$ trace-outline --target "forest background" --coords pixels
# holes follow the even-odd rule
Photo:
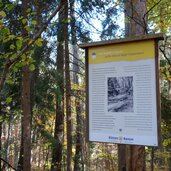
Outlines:
[[[162,148],[145,148],[145,165],[147,169],[166,170],[171,170],[171,58],[171,4],[170,0],[97,0],[21,0],[0,0],[0,170],[5,171],[9,170],[28,171],[34,170],[68,171],[110,171],[117,170],[118,166],[118,160],[117,145],[102,143],[91,143],[86,140],[86,119],[85,106],[86,100],[85,83],[85,64],[84,51],[78,48],[78,44],[98,40],[106,40],[122,38],[135,35],[146,34],[165,33],[164,40],[159,43],[160,55],[160,72],[162,131]],[[140,29],[137,32],[133,29]],[[98,20],[98,24],[94,21]]]

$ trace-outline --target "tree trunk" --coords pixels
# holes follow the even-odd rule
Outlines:
[[[57,83],[59,86],[59,94],[56,95],[56,112],[55,129],[54,138],[56,139],[56,143],[54,147],[53,146],[52,159],[52,164],[51,171],[61,171],[62,169],[62,158],[63,144],[64,120],[64,113],[63,104],[64,96],[63,81],[64,77],[63,76],[63,46],[61,42],[58,46],[57,65],[58,79]]]
[[[64,103],[63,105],[64,99],[64,50],[63,46],[64,40],[64,32],[63,28],[64,12],[62,9],[60,12],[59,10],[59,26],[57,34],[58,43],[57,52],[57,59],[56,57],[57,65],[57,82],[59,89],[58,94],[56,94],[56,112],[55,129],[54,138],[56,139],[56,143],[53,148],[52,155],[52,160],[51,171],[61,171],[62,169],[62,163],[63,149],[63,145],[64,127]],[[64,6],[64,2],[62,1],[60,1],[60,5],[63,6]]]
[[[2,121],[0,121],[0,159],[2,157],[1,153],[2,149]],[[2,112],[1,99],[0,100],[0,116],[2,117]],[[2,164],[1,159],[0,162],[0,169],[1,171]],[[3,118],[1,118],[1,119],[2,119]]]
[[[9,151],[10,139],[11,125],[11,116],[10,119],[8,122],[7,136],[6,143],[4,145],[5,150],[6,148],[6,152],[4,157],[5,161],[8,161],[9,160],[8,156],[10,156]],[[3,163],[2,170],[3,171],[7,170],[6,169],[6,165],[7,167],[6,163]],[[7,124],[6,125],[7,127]]]
[[[77,118],[76,122],[77,120],[76,135],[76,150],[75,154],[74,167],[74,171],[82,171],[83,169],[83,167],[82,162],[83,164],[82,157],[82,143],[81,139],[82,135],[81,123],[82,119],[81,114],[81,106],[79,98],[80,94],[82,94],[78,92],[80,91],[77,91],[77,95],[75,96],[79,96],[75,98],[77,99],[75,99],[76,109],[76,117],[77,115],[76,119]]]
[[[65,50],[65,73],[66,87],[65,85],[66,91],[66,114],[67,132],[67,171],[71,171],[72,169],[72,136],[72,124],[71,107],[71,90],[70,73],[70,68],[69,63],[70,65],[69,58],[68,40],[69,35],[68,37],[68,1],[66,0],[64,0],[65,7],[64,8],[64,21],[65,23],[64,28],[64,32]]]
[[[126,153],[126,145],[120,145],[122,144],[118,145],[118,170],[121,171],[126,171],[126,156],[127,158]]]
[[[82,140],[82,132],[83,132],[82,128],[82,124],[81,105],[80,100],[81,92],[80,90],[76,90],[75,98],[76,116],[76,124],[77,122],[76,129],[76,149],[74,161],[74,171],[81,171],[83,170],[82,151],[83,147],[81,146],[83,145]],[[75,17],[74,8],[75,2],[74,0],[70,0],[70,6],[71,24],[71,32],[72,38],[73,56],[73,83],[79,86],[79,80],[78,76],[79,70],[79,61],[78,48],[76,44],[77,42],[76,34],[75,23]]]
[[[23,136],[24,150],[24,154],[23,167],[24,171],[30,171],[31,169],[31,165],[30,161],[31,155],[31,110],[30,93],[30,73],[29,68],[28,66],[24,66],[23,70],[22,83],[22,101],[23,119]]]
[[[126,37],[129,37],[137,35],[142,35],[147,33],[146,18],[146,0],[126,0],[125,5],[125,18],[127,18],[127,22],[125,22],[125,33]]]
[[[129,20],[129,22],[125,23],[125,34],[127,37],[130,36],[141,35],[147,33],[146,22],[146,16],[145,18],[146,10],[146,0],[127,0],[125,3],[125,15]],[[119,171],[124,171],[125,169],[128,171],[144,171],[146,170],[145,165],[145,147],[143,146],[120,146],[118,147],[119,151],[119,165]],[[126,155],[122,154],[125,153],[126,153]]]
[[[170,102],[171,100],[171,81],[169,79],[168,81],[168,85],[169,84],[168,89],[169,97],[168,95]],[[168,160],[168,170],[171,170],[171,157],[170,154],[167,160]]]
[[[23,127],[23,165],[23,170],[26,171],[30,171],[31,169],[31,165],[30,161],[31,157],[31,102],[30,81],[31,81],[30,77],[30,73],[29,66],[27,65],[23,67],[22,72],[22,93],[21,104],[23,115],[23,123],[22,121]],[[23,0],[22,3],[22,16],[25,18],[27,18],[27,14],[28,0]],[[24,38],[28,36],[28,34],[25,28],[26,25],[23,25],[22,33],[22,37]]]
[[[17,170],[19,171],[23,171],[23,162],[24,148],[24,144],[23,140],[24,142],[23,135],[23,131],[24,133],[23,128],[24,130],[23,125],[23,116],[21,119],[21,135],[20,146],[20,150],[18,163]]]
[[[131,6],[132,11],[131,12],[132,17],[131,22],[129,26],[129,36],[140,35],[142,35],[146,33],[147,32],[145,19],[146,9],[146,0],[128,0],[131,2],[129,2]],[[130,146],[130,156],[129,167],[129,171],[144,171],[146,170],[145,161],[145,147],[143,146]]]

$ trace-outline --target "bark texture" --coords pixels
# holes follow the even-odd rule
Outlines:
[[[68,45],[69,41],[68,40],[69,37],[68,32],[68,2],[67,0],[63,0],[64,2],[64,20],[65,24],[63,30],[64,28],[64,33],[65,51],[65,74],[66,86],[65,84],[66,92],[66,114],[67,132],[67,171],[71,171],[72,169],[72,124],[71,107],[71,93],[70,70],[69,50]]]
[[[0,121],[0,152],[2,149],[2,121]],[[2,112],[1,99],[0,100],[0,114],[2,118]],[[1,170],[2,163],[0,159],[0,170]],[[0,154],[0,158],[1,158],[1,152]]]
[[[28,64],[24,66],[22,70],[22,94],[21,92],[22,98],[21,98],[23,117],[23,123],[22,121],[23,127],[23,143],[24,147],[23,154],[23,170],[26,171],[31,171],[31,133],[31,100],[30,83],[31,79],[30,76],[30,72]],[[27,18],[27,11],[26,13],[28,6],[28,0],[23,0],[22,3],[22,16],[25,18]],[[22,37],[25,38],[29,35],[28,34],[25,28],[26,25],[23,25],[22,33]]]
[[[83,147],[82,136],[83,131],[82,128],[82,119],[83,121],[82,114],[82,109],[80,101],[81,93],[81,91],[79,90],[75,90],[75,99],[76,117],[76,124],[77,122],[76,129],[76,148],[74,160],[74,171],[82,171],[83,169],[82,152]],[[80,71],[79,65],[79,61],[78,48],[76,43],[77,43],[76,33],[75,16],[74,8],[75,4],[75,0],[70,0],[70,8],[71,24],[72,46],[73,54],[72,52],[73,58],[73,83],[79,86],[79,79],[78,74]]]
[[[22,101],[23,119],[23,133],[24,151],[23,169],[25,171],[30,171],[31,169],[31,165],[30,161],[31,157],[31,110],[30,93],[30,73],[28,65],[23,68],[22,86]]]
[[[64,108],[63,104],[64,100],[64,46],[63,48],[64,40],[64,32],[63,28],[64,24],[63,25],[64,15],[64,11],[62,10],[60,10],[58,15],[59,17],[59,27],[57,31],[57,37],[58,41],[57,48],[57,59],[56,57],[57,65],[56,63],[57,69],[57,82],[59,89],[58,94],[56,94],[56,112],[55,129],[54,138],[56,139],[56,143],[54,147],[53,146],[52,157],[52,162],[51,171],[61,171],[62,169],[62,163],[63,149],[64,123]],[[60,5],[62,8],[63,10],[64,6],[64,1],[60,1]]]
[[[126,37],[129,37],[137,35],[142,35],[147,33],[146,18],[146,0],[126,0],[125,5],[125,9],[126,25],[125,23],[126,32],[125,30]]]
[[[52,164],[51,171],[61,171],[62,169],[62,157],[63,141],[64,123],[64,111],[63,107],[64,95],[64,56],[64,48],[63,46],[64,40],[63,24],[62,25],[63,15],[64,17],[63,11],[60,11],[59,14],[59,27],[57,37],[58,41],[57,54],[57,60],[56,58],[57,64],[57,82],[59,89],[58,93],[56,96],[56,112],[55,129],[54,138],[55,138],[57,143],[55,145],[53,148],[52,157]],[[61,3],[61,5],[64,5],[62,2]]]

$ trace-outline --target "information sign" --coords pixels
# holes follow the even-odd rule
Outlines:
[[[88,109],[89,131],[89,141],[107,142],[121,144],[145,145],[150,146],[158,146],[158,122],[159,118],[158,80],[158,66],[156,50],[156,39],[148,39],[146,40],[141,40],[126,42],[122,42],[111,44],[96,46],[91,46],[87,48],[88,60]]]

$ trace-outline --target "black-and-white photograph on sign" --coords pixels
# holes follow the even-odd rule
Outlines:
[[[108,112],[132,112],[134,111],[133,104],[133,76],[126,76],[124,77],[108,77],[107,80],[107,100],[108,104],[107,108]]]

